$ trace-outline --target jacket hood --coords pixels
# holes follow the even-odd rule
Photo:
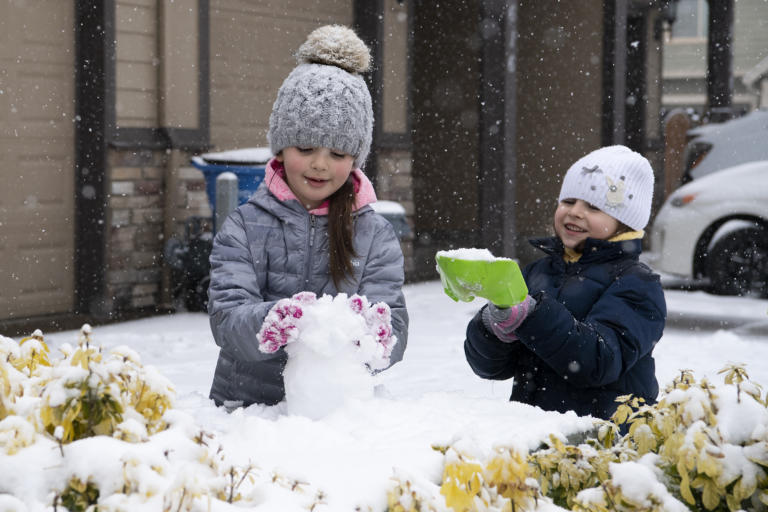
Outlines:
[[[264,181],[269,190],[276,198],[282,202],[294,201],[298,203],[298,200],[286,181],[284,168],[282,163],[273,157],[267,164]],[[376,195],[372,184],[365,174],[359,169],[354,169],[351,174],[354,185],[356,198],[355,211],[359,211],[361,208],[377,201]],[[308,212],[315,215],[328,215],[328,202],[326,201],[320,206]]]

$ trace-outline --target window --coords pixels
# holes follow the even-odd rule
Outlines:
[[[679,0],[677,4],[676,19],[671,28],[672,32],[671,35],[672,39],[689,38],[706,39],[708,31],[708,4],[707,0]]]

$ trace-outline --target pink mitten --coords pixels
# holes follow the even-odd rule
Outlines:
[[[260,351],[266,353],[273,353],[290,342],[294,341],[298,336],[297,322],[303,315],[302,306],[310,305],[316,302],[316,294],[309,292],[301,292],[288,299],[281,299],[274,305],[267,315],[257,336]]]
[[[377,343],[384,347],[384,357],[389,358],[397,339],[393,335],[391,323],[391,311],[388,305],[383,302],[379,302],[367,310],[365,315],[367,323],[375,337]]]
[[[489,303],[482,315],[483,322],[502,342],[512,342],[519,339],[515,333],[528,315],[535,308],[536,302],[529,294],[520,304],[505,308],[496,307],[493,303]]]
[[[355,294],[349,298],[349,307],[356,313],[362,315],[365,319],[368,330],[373,336],[376,343],[382,346],[383,350],[383,356],[387,361],[397,340],[392,331],[391,320],[391,311],[389,307],[386,303],[382,302],[370,305],[366,297]]]

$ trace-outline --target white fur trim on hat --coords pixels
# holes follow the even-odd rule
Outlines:
[[[598,208],[634,230],[643,230],[649,221],[654,185],[654,175],[649,161],[641,155],[624,146],[616,145],[601,148],[592,152],[578,160],[568,169],[563,181],[558,201],[566,199],[581,199]]]
[[[281,86],[270,117],[268,139],[273,154],[277,154],[286,147],[327,147],[353,156],[355,167],[362,167],[369,152],[372,140],[373,116],[371,96],[366,83],[360,74],[368,69],[370,62],[370,53],[367,47],[351,29],[338,25],[329,25],[314,30],[297,52],[298,66],[290,73]]]

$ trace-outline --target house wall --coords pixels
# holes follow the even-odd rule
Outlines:
[[[412,83],[411,34],[413,27],[413,3],[394,0],[381,0],[380,8],[382,13],[378,39],[379,51],[377,79],[371,80],[379,118],[374,125],[375,153],[370,159],[375,167],[375,185],[378,199],[395,201],[403,206],[411,231],[402,237],[401,243],[404,259],[406,281],[415,280],[417,276],[414,258],[414,219],[415,209],[412,158],[412,100],[411,95]]]
[[[119,127],[154,127],[159,125],[158,114],[159,93],[158,88],[158,64],[160,57],[158,53],[158,2],[154,0],[117,0],[115,8],[116,22],[116,122]]]
[[[104,299],[100,309],[107,316],[145,308],[173,308],[172,283],[168,268],[163,265],[165,244],[171,237],[185,241],[188,224],[202,218],[210,226],[211,210],[202,173],[188,164],[195,151],[173,150],[173,156],[164,147],[132,148],[121,144],[109,149],[109,196]],[[207,152],[267,145],[266,135],[271,107],[282,82],[296,64],[293,54],[314,27],[331,23],[352,25],[354,12],[352,0],[253,2],[238,0],[211,0],[209,5],[210,99],[210,143]],[[197,63],[197,16],[184,16],[195,9],[174,10],[174,2],[145,0],[117,0],[116,7],[117,61],[115,114],[117,129],[168,126],[175,128],[197,128],[199,102],[195,71]],[[398,200],[412,213],[409,151],[389,148],[376,155],[379,198]],[[407,98],[387,98],[386,125],[403,130],[407,110],[402,107]],[[384,47],[390,60],[403,53],[403,44]],[[409,240],[403,242],[404,253],[409,254]],[[398,83],[396,74],[389,79]]]
[[[74,255],[74,232],[73,223],[75,203],[74,176],[74,84],[71,76],[74,63],[73,1],[61,0],[54,2],[0,2],[0,178],[0,322],[22,320],[26,317],[48,315],[72,310],[74,294],[73,263]]]
[[[664,92],[663,97],[664,107],[669,110],[675,107],[694,107],[701,113],[706,105],[707,40],[705,36],[697,38],[670,38],[668,33],[665,43],[662,75]],[[733,52],[733,82],[734,92],[732,103],[738,109],[748,111],[758,106],[758,96],[756,92],[745,87],[741,80],[744,74],[768,55],[768,4],[763,0],[738,0],[734,5]]]
[[[172,237],[184,239],[186,225],[198,218],[210,223],[211,210],[201,172],[188,164],[193,155],[204,152],[265,145],[269,114],[279,86],[295,64],[293,53],[313,28],[330,23],[353,25],[361,12],[371,10],[368,20],[377,33],[366,32],[375,44],[376,72],[384,71],[373,93],[377,103],[376,150],[365,167],[377,185],[379,198],[400,201],[410,215],[413,211],[411,177],[408,40],[409,6],[396,0],[377,0],[372,3],[350,0],[107,0],[93,5],[62,0],[55,2],[0,2],[0,168],[8,185],[0,193],[0,257],[4,267],[0,277],[0,325],[9,326],[8,320],[54,315],[50,325],[60,326],[89,317],[96,321],[173,307],[169,270],[164,263],[164,248]],[[410,240],[402,241],[408,259]],[[76,107],[86,116],[76,120]]]
[[[414,261],[418,279],[436,279],[434,258],[436,250],[477,246],[480,239],[478,226],[480,214],[478,175],[479,132],[480,60],[481,41],[478,34],[479,8],[476,2],[462,2],[449,9],[435,9],[428,5],[417,5],[414,17],[413,72],[413,170],[412,174],[415,214],[416,238],[414,242]]]
[[[603,107],[602,77],[603,61],[603,14],[601,1],[561,2],[554,0],[521,0],[519,8],[519,37],[517,73],[518,95],[516,188],[518,192],[516,216],[517,257],[524,263],[541,256],[527,242],[528,238],[552,234],[552,220],[563,175],[574,161],[601,145],[601,119]]]
[[[374,179],[380,199],[398,200],[405,208],[417,236],[403,241],[408,279],[434,278],[434,250],[487,242],[482,224],[494,210],[485,200],[478,178],[487,178],[488,169],[480,169],[482,145],[496,125],[491,116],[512,112],[515,119],[499,121],[517,126],[512,149],[503,151],[515,160],[496,177],[515,179],[515,233],[516,255],[524,262],[535,255],[528,253],[527,237],[547,234],[562,174],[572,161],[600,144],[603,89],[603,1],[571,2],[520,0],[517,4],[514,74],[515,94],[495,100],[495,84],[484,83],[482,57],[494,48],[486,42],[494,25],[483,20],[492,3],[468,2],[443,10],[427,3],[388,0],[185,0],[105,0],[103,13],[114,26],[100,26],[97,18],[89,29],[104,31],[105,69],[105,95],[94,89],[107,112],[101,120],[97,104],[93,119],[104,123],[104,140],[85,141],[106,146],[103,168],[83,168],[75,175],[70,132],[57,119],[72,115],[65,105],[72,105],[73,42],[66,39],[71,32],[73,3],[68,3],[60,30],[45,24],[44,36],[57,65],[30,76],[58,75],[69,85],[57,84],[40,97],[56,96],[57,107],[38,119],[48,150],[56,139],[71,144],[43,154],[47,164],[61,157],[62,181],[57,182],[47,165],[39,180],[59,187],[48,203],[76,196],[73,177],[99,175],[87,184],[105,188],[95,210],[78,208],[80,241],[103,240],[89,258],[74,258],[81,279],[100,278],[97,297],[86,296],[85,311],[107,318],[130,312],[170,307],[170,281],[162,250],[172,236],[183,237],[186,223],[196,217],[211,218],[201,173],[187,164],[193,153],[266,145],[267,119],[279,85],[295,64],[291,55],[312,28],[327,23],[359,24],[363,10],[370,23],[363,32],[371,38],[377,66],[370,75],[377,116],[374,152],[365,169]],[[70,265],[75,251],[70,230],[53,229],[71,245],[60,253]],[[44,3],[26,2],[22,13],[52,22],[57,17],[30,10]],[[19,53],[3,44],[4,74]],[[481,99],[513,103],[502,110],[487,110]],[[48,217],[68,221],[75,202]],[[59,311],[72,311],[72,284]],[[14,314],[35,311],[15,301]],[[72,277],[66,262],[54,275]],[[13,211],[4,205],[18,198],[2,196],[4,212]],[[46,226],[26,217],[22,226]],[[12,2],[0,4],[6,10],[23,4]],[[2,230],[2,242],[8,246],[9,230]],[[78,133],[87,133],[87,123],[79,123]],[[44,126],[57,126],[60,132],[46,132]],[[46,303],[38,311],[58,311]],[[10,106],[10,92],[0,96]],[[5,161],[3,168],[23,165]],[[30,214],[38,216],[46,210],[38,208]],[[0,137],[9,137],[6,123]],[[36,174],[23,172],[25,181]]]
[[[243,0],[212,0],[210,6],[211,46],[211,142],[215,151],[248,147],[267,146],[266,136],[270,113],[279,87],[296,64],[294,53],[312,29],[328,23],[351,24],[353,20],[352,0],[297,0],[248,2]]]

